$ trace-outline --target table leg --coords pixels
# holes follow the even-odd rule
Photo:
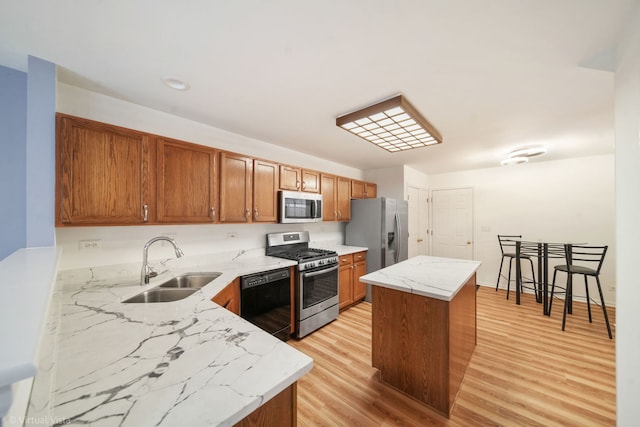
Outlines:
[[[549,308],[548,283],[548,244],[544,243],[543,246],[543,314],[548,316],[550,315]]]
[[[521,251],[521,244],[518,240],[516,243],[516,304],[520,305],[520,290],[522,285],[521,278],[521,259],[520,255]]]

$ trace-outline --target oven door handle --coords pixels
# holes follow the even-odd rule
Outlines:
[[[328,269],[324,269],[319,271],[311,272],[310,273],[302,272],[302,276],[305,277],[312,277],[332,272],[336,270],[338,270],[338,265],[335,265],[335,266]]]

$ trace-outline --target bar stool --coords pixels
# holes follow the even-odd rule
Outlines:
[[[600,271],[608,248],[608,246],[599,246],[579,245],[565,244],[565,251],[566,265],[559,265],[554,267],[554,273],[551,294],[551,302],[555,291],[556,274],[559,271],[567,273],[567,282],[565,292],[565,297],[562,328],[563,332],[565,330],[566,318],[567,313],[572,314],[572,276],[575,274],[580,274],[584,276],[589,322],[592,323],[589,290],[587,276],[595,277],[609,338],[612,339],[612,334],[599,278]],[[574,263],[577,261],[581,263],[580,265]],[[591,265],[591,268],[585,265]]]
[[[507,282],[507,299],[509,299],[511,276],[512,263],[516,258],[515,245],[516,247],[516,240],[522,239],[522,235],[497,235],[498,238],[502,255],[501,262],[496,285],[496,292],[499,288],[500,276],[505,277],[502,273],[504,259],[509,257],[509,266]],[[533,283],[535,283],[535,276],[533,264],[531,257],[528,255],[521,255],[520,258],[528,260],[531,266],[531,268]]]

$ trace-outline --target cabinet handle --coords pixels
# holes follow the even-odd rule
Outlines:
[[[149,205],[145,204],[143,206],[143,220],[144,222],[148,222],[148,206]]]
[[[302,181],[302,188],[303,190],[306,189],[306,182],[304,181]]]
[[[258,216],[258,209],[256,208],[254,208],[254,217],[257,218],[258,218],[259,214]]]
[[[210,214],[211,218],[211,221],[214,221],[215,219],[215,207],[211,207],[210,209],[211,215]]]
[[[342,216],[340,211],[338,210],[337,214],[338,212],[338,218],[342,218],[340,217]]]
[[[296,188],[299,189],[300,187],[300,182],[298,179],[296,182]]]
[[[249,208],[248,210],[247,208],[245,211],[245,217],[248,218],[249,218],[250,212]]]

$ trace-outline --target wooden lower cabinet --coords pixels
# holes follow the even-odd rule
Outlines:
[[[212,298],[212,301],[237,315],[240,315],[240,278],[236,278],[235,280],[228,285]]]
[[[271,399],[235,425],[237,427],[292,427],[297,425],[297,382],[293,384]]]
[[[339,256],[339,274],[338,278],[339,292],[339,309],[344,309],[352,305],[361,301],[366,296],[366,285],[359,280],[362,275],[366,274],[366,252],[358,252],[358,253]]]

